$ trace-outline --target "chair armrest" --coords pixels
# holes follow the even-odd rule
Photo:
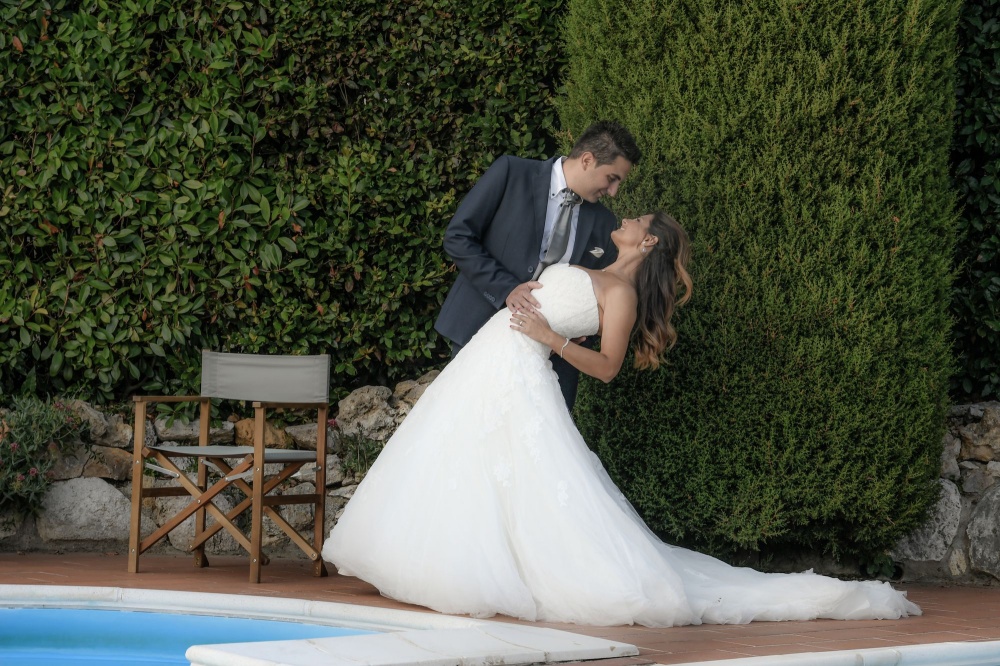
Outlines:
[[[203,396],[133,396],[133,402],[154,403],[172,403],[189,402],[205,400],[209,400],[210,398]]]
[[[329,407],[329,404],[324,402],[307,402],[303,403],[287,402],[262,402],[256,401],[252,403],[254,408],[274,408],[297,409],[317,409],[325,407]]]

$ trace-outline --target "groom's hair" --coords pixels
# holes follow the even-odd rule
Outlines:
[[[586,152],[591,152],[597,159],[598,165],[611,164],[619,157],[623,157],[633,165],[637,165],[641,158],[641,152],[637,146],[634,138],[626,128],[617,122],[604,120],[594,123],[584,131],[574,145],[569,157],[577,158]]]

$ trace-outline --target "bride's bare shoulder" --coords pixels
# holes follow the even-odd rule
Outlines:
[[[609,298],[617,300],[626,299],[631,301],[636,299],[635,287],[628,281],[615,274],[581,267],[585,271],[590,275],[594,290],[599,302],[602,306]]]

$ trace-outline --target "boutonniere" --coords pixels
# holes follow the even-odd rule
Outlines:
[[[600,258],[603,256],[604,252],[603,248],[595,246],[589,253],[596,258]]]

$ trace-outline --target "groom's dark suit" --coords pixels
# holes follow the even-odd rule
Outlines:
[[[557,158],[541,161],[504,156],[494,162],[461,202],[445,233],[444,249],[457,265],[459,274],[445,301],[435,325],[436,331],[463,347],[486,321],[505,305],[506,298],[517,285],[531,280],[539,260],[553,165]],[[585,201],[580,206],[570,263],[591,268],[602,268],[613,262],[617,253],[609,234],[618,226],[615,216],[602,205]],[[578,372],[555,355],[552,362],[569,405],[575,400]]]

